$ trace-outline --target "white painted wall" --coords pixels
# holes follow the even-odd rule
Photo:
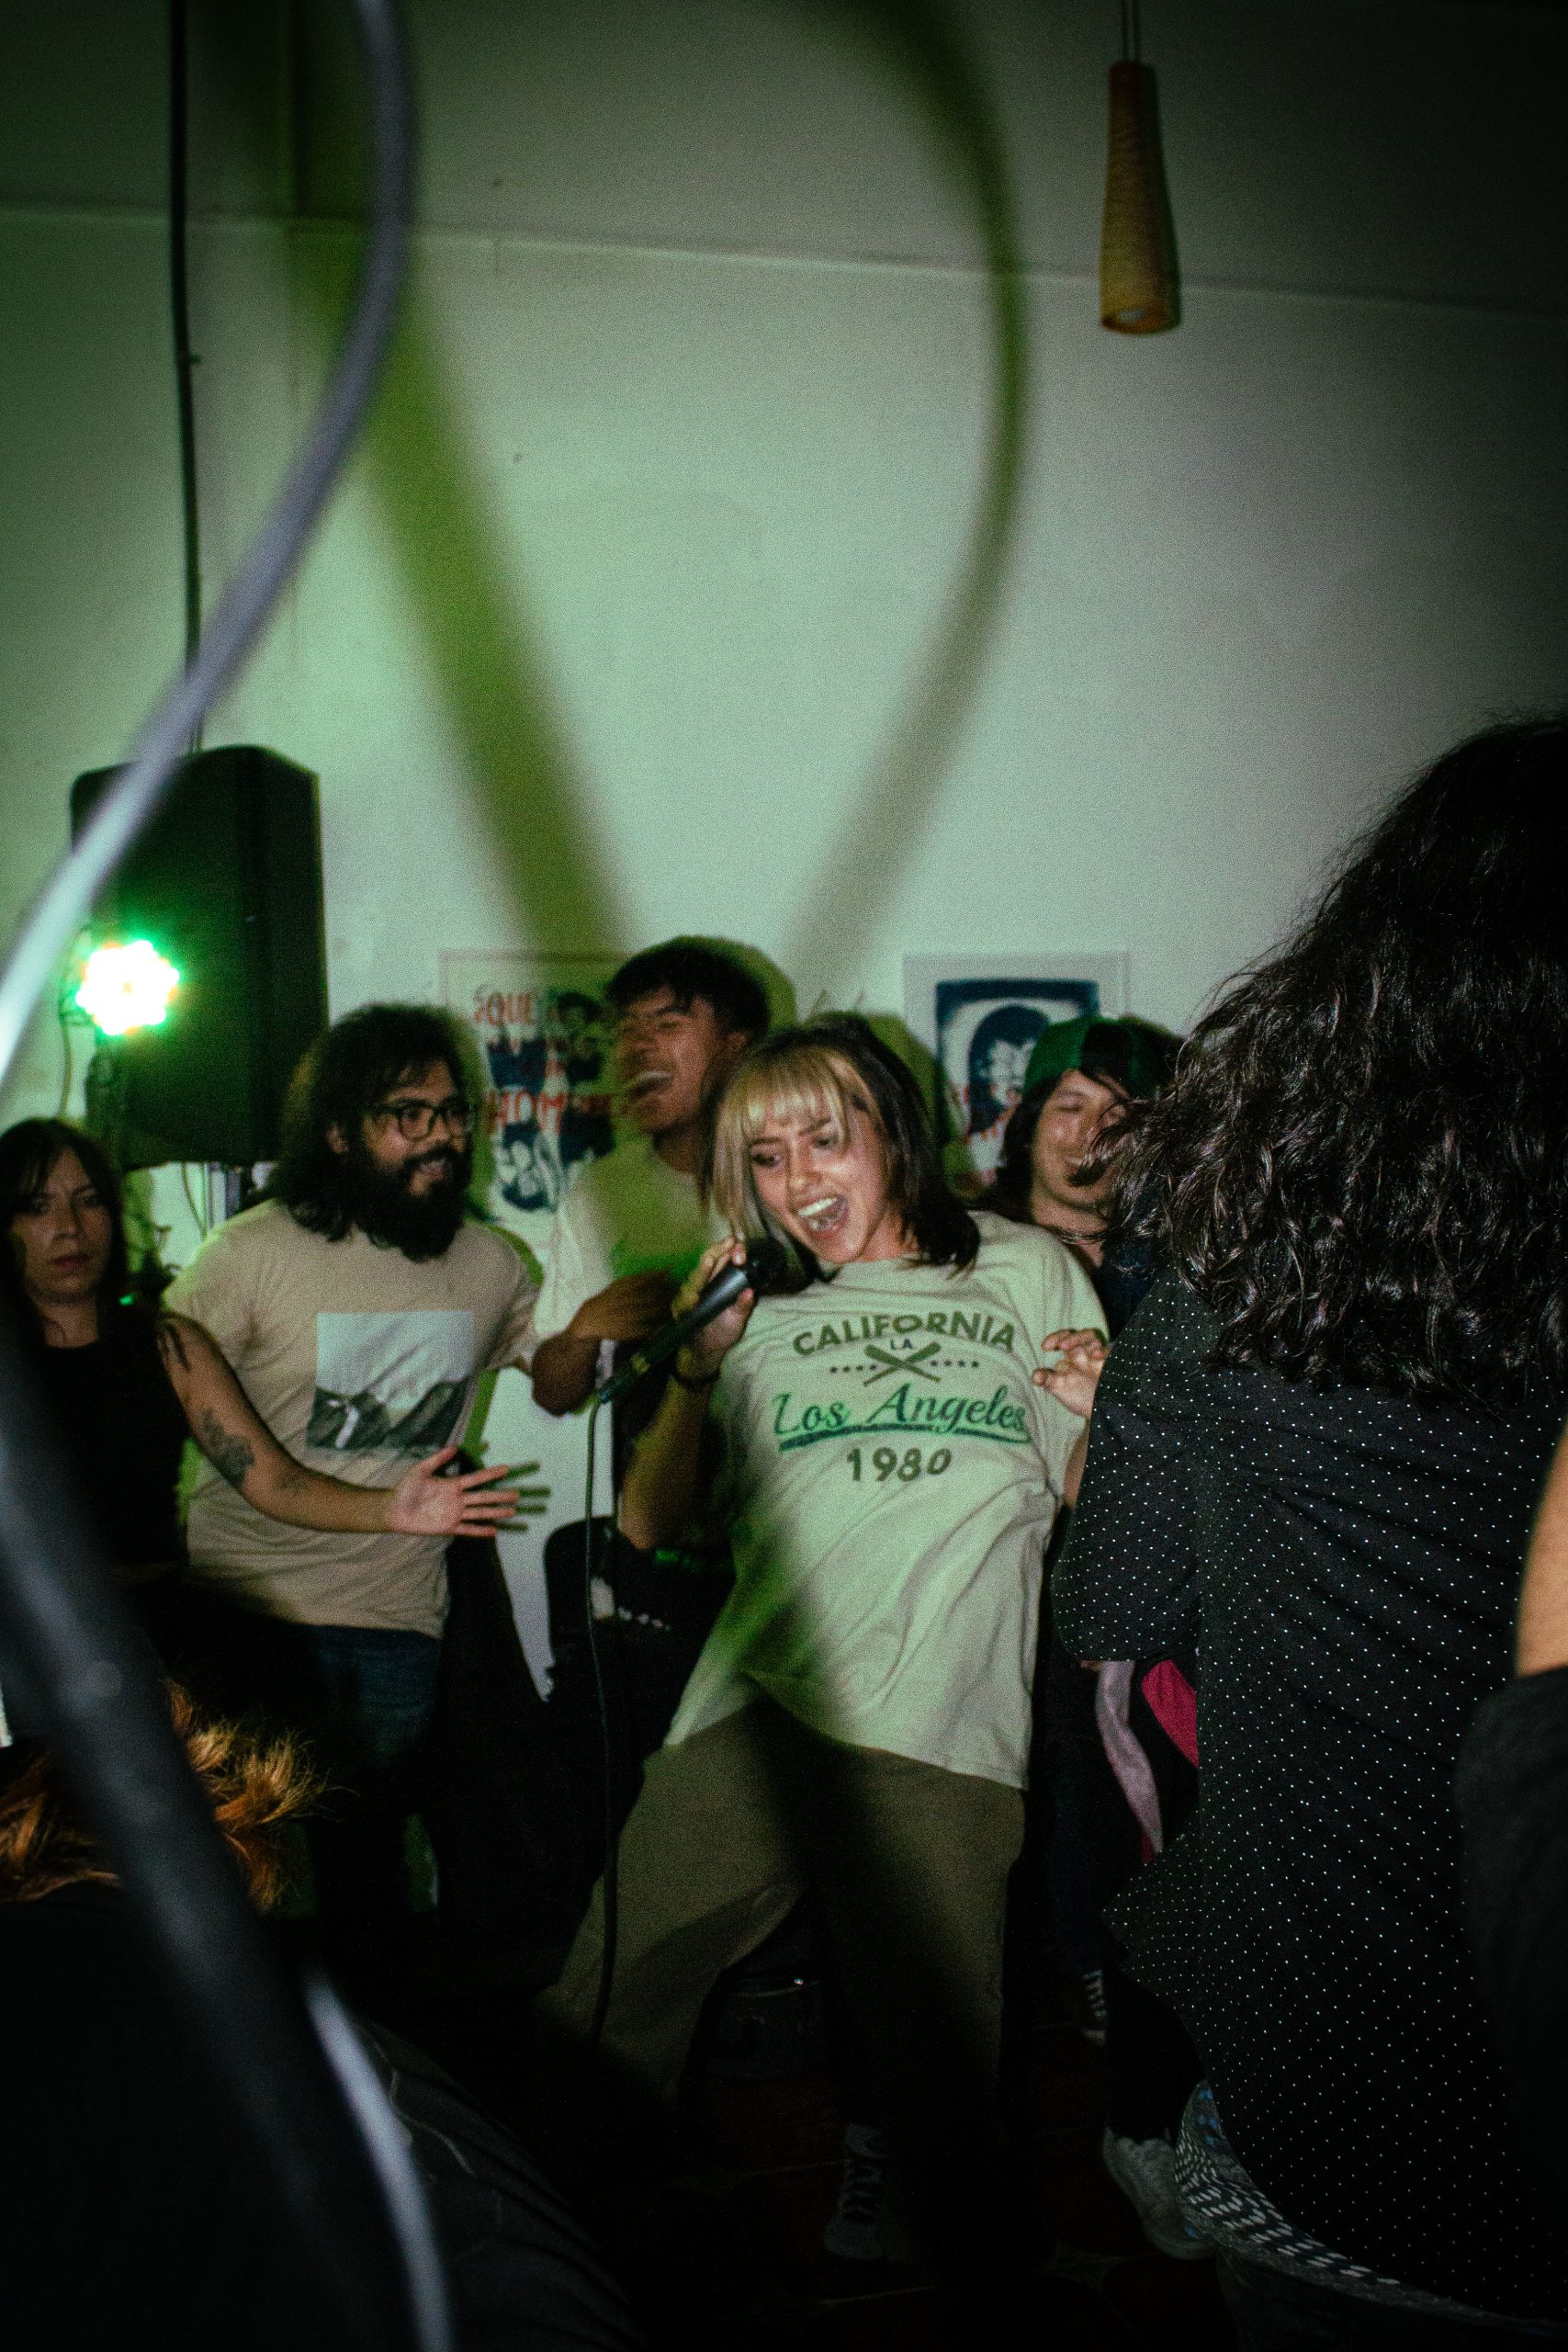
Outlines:
[[[1275,932],[1347,829],[1411,764],[1486,712],[1561,695],[1568,608],[1561,551],[1565,210],[1553,137],[1566,42],[1551,10],[1392,5],[1147,6],[1186,284],[1180,330],[1140,342],[1099,329],[1093,279],[1112,8],[976,0],[952,12],[1002,126],[1027,276],[1031,378],[1020,524],[979,669],[945,758],[865,822],[868,785],[930,673],[981,488],[991,381],[981,243],[963,192],[887,56],[849,30],[852,10],[744,0],[607,0],[574,6],[427,0],[411,9],[426,127],[420,262],[399,364],[369,445],[262,654],[212,732],[273,742],[322,775],[333,1004],[433,989],[443,946],[626,945],[682,926],[753,936],[801,989],[895,1005],[907,949],[1126,946],[1138,1004],[1177,1022]],[[65,782],[119,750],[175,650],[179,589],[161,222],[160,8],[125,0],[62,12],[12,11],[0,254],[0,445],[6,533],[0,798],[7,818],[6,911],[21,903],[62,842]],[[326,213],[353,195],[330,55],[303,59],[310,97],[284,138],[287,22],[259,7],[237,58],[206,59],[197,96],[196,292],[209,576],[222,576],[300,425],[352,241],[332,226],[288,227],[288,196]],[[52,1041],[41,1039],[6,1107],[51,1092]]]
[[[397,362],[369,439],[264,650],[208,737],[267,741],[321,775],[333,1005],[434,991],[443,948],[623,948],[684,928],[750,938],[792,973],[800,994],[897,1008],[905,952],[1126,948],[1136,1008],[1183,1023],[1219,978],[1273,938],[1349,831],[1406,772],[1489,713],[1565,697],[1563,17],[1551,8],[1331,0],[1145,6],[1184,274],[1184,323],[1143,341],[1099,328],[1094,275],[1114,7],[1097,0],[955,0],[948,15],[995,116],[1013,191],[1031,348],[1018,521],[973,679],[950,707],[952,740],[899,743],[941,656],[982,492],[994,390],[984,247],[969,200],[897,59],[826,0],[411,0],[425,130],[417,266]],[[69,10],[5,9],[0,109],[0,777],[6,924],[62,846],[68,779],[120,752],[179,645],[176,482],[161,220],[161,7],[152,0],[82,0]],[[351,258],[355,163],[335,40],[262,2],[198,24],[193,256],[208,573],[222,577],[299,433]],[[7,1117],[53,1102],[59,1045],[41,1025],[2,1106]]]

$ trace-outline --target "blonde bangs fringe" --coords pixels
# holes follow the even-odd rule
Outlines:
[[[832,1047],[811,1040],[771,1057],[765,1042],[738,1066],[722,1097],[714,1134],[711,1193],[719,1213],[737,1235],[757,1237],[771,1230],[755,1193],[749,1157],[750,1147],[773,1122],[815,1124],[830,1117],[847,1136],[852,1109],[874,1115],[852,1065]]]

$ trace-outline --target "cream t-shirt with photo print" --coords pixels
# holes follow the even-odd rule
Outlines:
[[[209,1237],[167,1294],[166,1306],[203,1326],[228,1359],[254,1408],[280,1443],[304,1465],[357,1486],[393,1486],[418,1459],[463,1436],[479,1373],[529,1359],[536,1287],[525,1261],[497,1230],[467,1222],[440,1258],[415,1261],[356,1231],[335,1242],[304,1230],[280,1204],[266,1202],[229,1221]],[[440,1634],[447,1607],[444,1539],[395,1534],[353,1535],[299,1530],[265,1518],[204,1462],[191,1498],[186,1540],[193,1573],[242,1602],[298,1622]]]

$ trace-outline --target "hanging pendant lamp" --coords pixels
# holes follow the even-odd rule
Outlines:
[[[1179,323],[1179,308],[1174,238],[1161,152],[1156,81],[1153,70],[1140,61],[1136,0],[1122,8],[1123,57],[1110,68],[1108,161],[1100,254],[1100,314],[1102,325],[1113,332],[1142,334],[1165,331]]]

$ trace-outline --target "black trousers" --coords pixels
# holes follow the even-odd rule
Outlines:
[[[1201,2072],[1196,2050],[1176,2013],[1125,1973],[1118,1956],[1105,1970],[1107,2090],[1107,2125],[1112,2133],[1136,2140],[1176,2139],[1185,2105]]]

